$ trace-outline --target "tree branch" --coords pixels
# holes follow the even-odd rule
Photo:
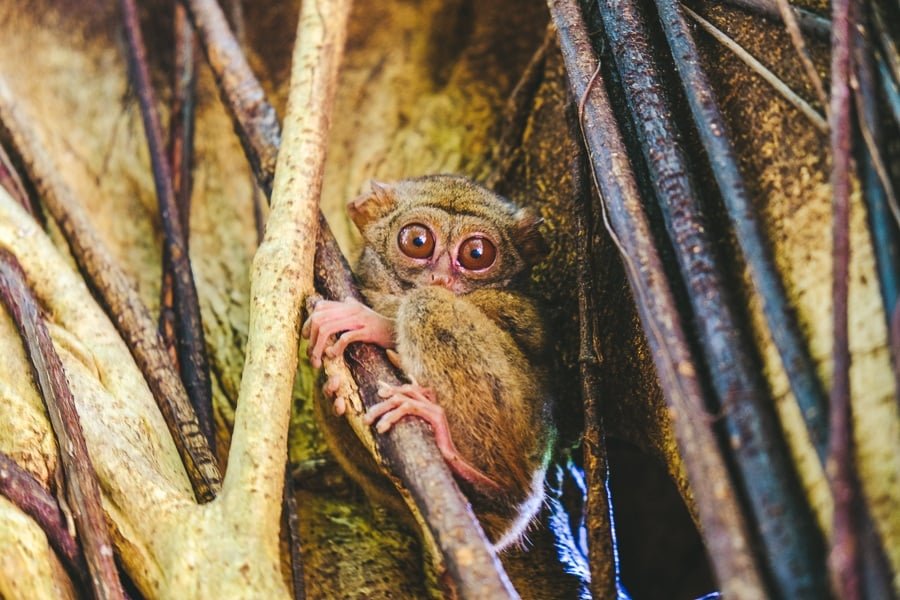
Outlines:
[[[120,599],[124,597],[113,557],[113,549],[101,501],[100,491],[84,439],[77,412],[61,361],[54,348],[48,331],[16,258],[5,249],[0,249],[0,296],[16,325],[30,360],[33,378],[41,393],[56,438],[65,475],[68,502],[73,512],[76,526],[83,547],[95,597],[99,599]]]
[[[431,530],[448,568],[464,598],[488,596],[498,598],[514,595],[507,578],[435,445],[430,429],[419,420],[410,420],[394,427],[388,434],[378,437],[379,448],[388,467],[409,491]],[[263,191],[272,179],[265,157],[276,154],[281,137],[277,124],[257,118],[247,106],[251,104],[266,114],[274,114],[258,82],[247,66],[217,4],[203,0],[183,0],[190,12],[220,89],[220,95],[231,113],[245,152]],[[352,273],[320,213],[316,249],[316,277],[333,277],[334,284],[318,284],[323,294],[332,298],[359,297],[352,279]],[[371,346],[356,344],[349,349],[350,366],[364,402],[377,400],[377,380],[400,382],[383,353]],[[271,214],[266,234],[276,221]],[[427,489],[429,485],[439,485],[437,489]],[[252,98],[252,103],[241,99]]]
[[[547,0],[556,26],[572,93],[582,99],[580,115],[582,134],[590,153],[594,179],[601,197],[607,228],[623,259],[653,356],[662,389],[672,417],[674,430],[692,488],[707,547],[724,594],[731,598],[758,598],[767,595],[754,559],[747,527],[711,426],[711,420],[703,408],[704,396],[677,309],[649,228],[623,142],[603,86],[595,85],[599,71],[583,17],[574,0]]]
[[[788,0],[776,0],[777,8],[794,47],[808,78],[814,89],[817,98],[827,112],[828,101],[822,80],[807,50],[805,40],[799,25],[797,14],[793,9]]]
[[[16,201],[34,218],[38,218],[35,208],[32,205],[31,200],[11,160],[2,144],[0,144],[0,184],[9,194]]]
[[[658,11],[699,136],[708,157],[730,221],[750,272],[751,281],[758,297],[763,298],[763,312],[789,382],[806,424],[812,443],[820,457],[824,456],[827,443],[827,418],[826,397],[805,341],[801,333],[757,216],[745,188],[723,116],[719,109],[712,86],[702,66],[702,62],[679,5],[675,0],[656,0]]]
[[[848,303],[850,268],[850,198],[853,169],[851,161],[852,134],[850,78],[853,68],[851,49],[856,8],[854,0],[834,0],[832,4],[831,131],[833,213],[833,379],[830,400],[830,428],[828,472],[834,504],[833,527],[829,562],[834,590],[839,597],[845,600],[861,599],[856,513],[859,496],[854,467],[852,409],[849,371],[851,359],[849,348]]]
[[[182,228],[185,233],[184,244],[189,247],[190,235],[190,210],[191,202],[195,108],[196,62],[197,48],[192,26],[183,5],[176,3],[174,20],[175,40],[175,70],[172,105],[169,128],[169,160],[173,176],[172,185],[180,215]],[[159,326],[160,333],[175,367],[184,377],[178,357],[176,325],[176,314],[173,267],[168,244],[163,244]],[[206,436],[214,452],[215,436]],[[198,411],[198,419],[203,430],[207,428]],[[210,413],[210,431],[212,426]]]
[[[36,522],[44,532],[49,542],[61,559],[67,570],[80,584],[85,585],[88,581],[87,568],[80,547],[69,531],[64,517],[56,500],[33,476],[5,454],[0,453],[0,493]]]
[[[597,305],[594,293],[593,269],[594,259],[592,205],[592,191],[589,178],[589,167],[585,151],[579,142],[576,148],[573,177],[575,193],[579,204],[576,220],[577,242],[577,289],[579,336],[579,369],[584,417],[584,434],[582,440],[582,449],[586,476],[587,496],[585,508],[591,593],[594,598],[617,598],[619,580],[609,486],[609,468],[606,444],[606,435],[598,396],[602,384],[598,373],[601,358],[595,346],[596,335],[595,318]]]
[[[131,76],[137,91],[152,167],[164,238],[172,274],[179,364],[185,387],[196,414],[201,431],[212,449],[214,437],[210,378],[198,298],[191,268],[183,222],[183,215],[175,196],[171,166],[164,150],[162,131],[156,106],[156,98],[152,87],[143,39],[140,28],[135,0],[119,0],[126,33]]]
[[[208,63],[213,73],[223,102],[232,114],[234,127],[261,188],[267,197],[271,196],[277,155],[281,139],[281,133],[276,112],[250,68],[237,40],[231,31],[224,13],[216,0],[181,0],[188,11],[204,49]]]
[[[693,323],[717,399],[716,408],[729,441],[723,450],[734,470],[765,551],[764,556],[778,586],[786,597],[823,594],[828,587],[820,567],[824,559],[824,544],[800,486],[766,386],[753,359],[753,342],[741,334],[740,320],[717,258],[690,173],[689,162],[680,142],[665,87],[653,57],[654,51],[639,4],[626,0],[601,0],[601,13],[611,52],[615,60],[644,159],[693,312]]]
[[[198,426],[197,420],[182,383],[170,360],[159,335],[156,323],[139,297],[132,283],[116,263],[98,236],[71,189],[63,182],[28,120],[19,108],[5,80],[0,77],[0,132],[18,155],[32,183],[65,237],[79,267],[94,289],[111,320],[128,346],[147,383],[172,435],[197,497],[201,501],[212,500],[222,483],[216,462]]]

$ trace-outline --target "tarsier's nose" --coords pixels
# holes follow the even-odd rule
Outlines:
[[[431,275],[431,285],[440,285],[445,287],[449,287],[452,282],[451,278],[443,274],[433,273]]]

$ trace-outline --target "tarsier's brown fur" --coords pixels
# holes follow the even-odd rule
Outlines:
[[[531,264],[542,257],[543,242],[536,228],[540,221],[529,212],[463,177],[438,175],[373,186],[373,191],[350,203],[349,211],[364,237],[365,246],[356,271],[365,298],[376,312],[395,320],[396,348],[403,368],[413,381],[434,391],[437,403],[444,408],[452,438],[463,457],[497,484],[501,490],[484,488],[460,481],[491,540],[499,549],[517,541],[539,508],[543,495],[543,478],[555,434],[543,370],[544,330],[535,304],[519,290]],[[475,230],[488,234],[498,248],[496,263],[487,273],[462,274],[452,287],[429,284],[427,270],[411,265],[397,254],[398,229],[411,222],[424,223],[446,241]],[[325,399],[317,411],[330,446],[341,464],[377,501],[400,507],[401,501],[389,482],[382,476],[343,418],[336,417]]]

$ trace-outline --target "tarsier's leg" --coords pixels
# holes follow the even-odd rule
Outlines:
[[[406,384],[398,386],[392,386],[382,383],[379,388],[379,396],[386,399],[371,407],[366,413],[365,422],[371,426],[377,421],[376,431],[384,433],[402,418],[409,415],[420,417],[430,425],[434,433],[437,445],[442,455],[455,475],[486,492],[499,492],[503,489],[493,480],[466,460],[460,453],[454,444],[444,410],[436,401],[432,390],[416,384]]]

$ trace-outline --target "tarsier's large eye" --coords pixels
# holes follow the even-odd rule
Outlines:
[[[491,266],[494,262],[496,258],[497,252],[495,245],[489,240],[483,237],[475,237],[467,238],[459,247],[458,260],[461,265],[467,270],[476,271],[485,269]]]
[[[411,258],[420,259],[425,259],[430,257],[434,251],[435,241],[433,233],[424,225],[417,223],[413,223],[405,226],[401,229],[398,235],[398,244],[402,252]]]

